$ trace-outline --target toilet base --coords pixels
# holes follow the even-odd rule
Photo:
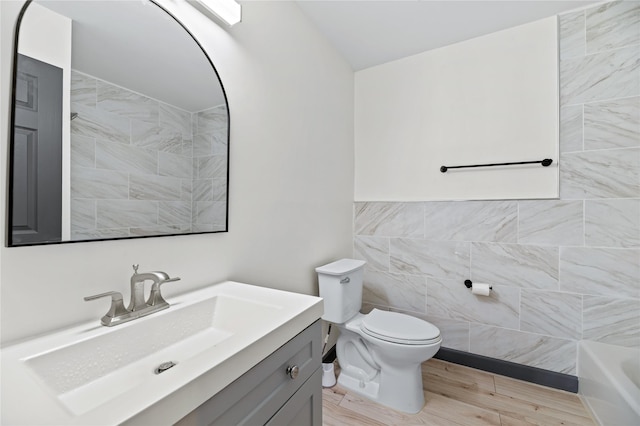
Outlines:
[[[407,413],[414,414],[420,412],[424,405],[424,395],[422,385],[421,365],[419,364],[409,369],[401,369],[395,368],[392,374],[385,374],[385,369],[382,369],[373,379],[368,380],[351,376],[344,371],[341,372],[338,378],[338,384],[347,390],[393,409]]]

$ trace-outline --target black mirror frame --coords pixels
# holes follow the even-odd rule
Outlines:
[[[204,234],[211,234],[229,232],[229,202],[230,136],[230,109],[226,92],[218,72],[206,51],[196,38],[180,20],[154,0],[148,0],[167,14],[186,31],[200,49],[211,66],[220,86],[226,106],[227,120],[227,142],[226,195],[225,230],[153,235],[135,236],[111,238],[89,239],[48,242],[28,243],[17,245],[13,243],[13,233],[11,228],[13,221],[13,179],[15,134],[14,130],[15,116],[17,72],[17,61],[20,27],[25,13],[33,0],[27,0],[20,11],[16,23],[14,34],[14,43],[12,57],[11,100],[11,106],[9,126],[10,131],[7,161],[8,165],[7,169],[6,216],[6,236],[5,247],[23,247],[32,246],[104,241],[179,236],[184,236]]]

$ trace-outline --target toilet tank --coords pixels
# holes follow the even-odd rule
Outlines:
[[[366,262],[361,260],[347,259],[342,259],[315,269],[318,274],[319,290],[319,294],[324,300],[324,314],[321,319],[334,323],[340,324],[345,322],[357,314],[361,308],[362,300],[363,276],[363,268]]]

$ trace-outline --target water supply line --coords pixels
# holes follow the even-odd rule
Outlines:
[[[326,337],[325,337],[323,346],[321,354],[322,354],[323,357],[325,355],[325,351],[330,335],[332,324],[333,323],[329,323]]]

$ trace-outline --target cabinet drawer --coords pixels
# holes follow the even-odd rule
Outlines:
[[[321,365],[321,321],[317,321],[266,358],[228,386],[178,422],[180,426],[203,425],[265,425]],[[287,367],[298,366],[298,376],[294,379],[288,374]]]
[[[322,424],[322,370],[320,367],[269,421],[266,426],[313,426]]]

